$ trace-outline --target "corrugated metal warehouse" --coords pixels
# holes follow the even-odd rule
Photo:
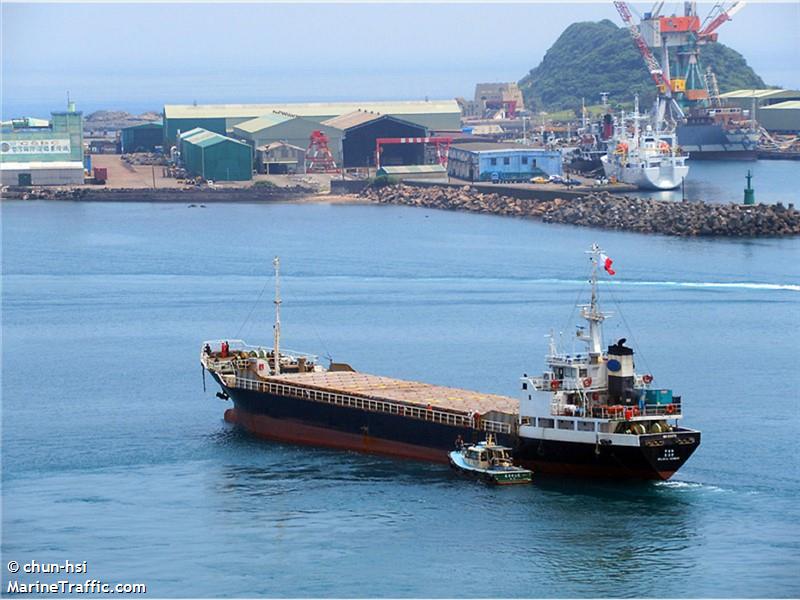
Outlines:
[[[306,148],[293,145],[283,141],[280,141],[256,147],[256,170],[260,173],[275,174],[298,173],[305,173],[305,162]]]
[[[185,132],[197,127],[225,135],[233,132],[233,127],[245,121],[275,112],[283,112],[320,122],[360,109],[397,117],[433,130],[456,130],[460,128],[461,111],[457,102],[453,100],[378,102],[295,103],[291,104],[235,104],[213,105],[164,105],[164,121],[165,151],[176,142],[178,136],[177,131]]]
[[[408,180],[422,180],[447,183],[448,179],[447,168],[438,164],[434,165],[419,165],[397,166],[385,166],[378,169],[376,174],[379,176],[386,176],[394,178],[401,181]]]
[[[248,144],[201,128],[197,128],[181,136],[181,159],[187,171],[194,176],[200,176],[207,180],[220,181],[239,181],[252,179],[253,161],[253,150]]]
[[[82,184],[84,180],[83,120],[81,112],[75,110],[74,104],[70,103],[67,111],[53,112],[49,123],[38,119],[15,119],[10,122],[4,122],[0,134],[0,169],[2,185],[75,185]]]
[[[121,129],[120,133],[121,153],[144,152],[154,152],[157,147],[161,147],[163,143],[163,122],[152,122],[150,123],[144,123],[127,127]]]
[[[310,119],[274,112],[233,126],[233,136],[247,141],[256,148],[269,145],[276,142],[286,142],[294,146],[305,148],[309,147],[311,132],[319,130],[326,134],[329,139],[329,146],[337,165],[341,163],[341,142],[343,135],[343,131],[334,127],[326,126]]]
[[[758,122],[768,131],[786,133],[800,133],[800,101],[796,100],[792,100],[774,104],[760,109]]]
[[[343,166],[350,168],[375,166],[376,139],[380,138],[395,137],[427,137],[428,131],[425,127],[388,115],[383,115],[367,111],[354,111],[350,113],[322,122],[323,124],[344,131],[342,142]],[[386,165],[411,165],[424,163],[425,155],[423,144],[392,144],[382,147],[381,162]]]
[[[492,181],[495,176],[500,181],[527,181],[536,176],[562,175],[562,157],[560,152],[528,147],[513,143],[471,142],[451,146],[448,155],[448,173],[452,176],[469,181]]]
[[[760,111],[764,107],[791,100],[800,100],[800,91],[795,90],[777,89],[741,89],[721,94],[720,97],[726,104],[730,104],[736,106],[749,113],[755,105],[755,119],[760,122]]]

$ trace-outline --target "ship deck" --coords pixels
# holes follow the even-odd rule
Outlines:
[[[467,390],[350,371],[333,371],[329,372],[294,373],[268,376],[262,379],[265,383],[286,384],[326,392],[368,398],[374,400],[402,404],[418,408],[460,413],[466,415],[470,413],[484,415],[493,413],[516,417],[519,413],[519,402],[513,398]]]

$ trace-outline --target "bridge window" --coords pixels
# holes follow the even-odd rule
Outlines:
[[[558,427],[559,429],[568,430],[574,430],[575,426],[575,425],[574,421],[570,420],[559,419],[558,422]]]
[[[544,428],[554,428],[554,419],[550,418],[538,418],[538,426]]]
[[[594,422],[588,421],[577,421],[577,427],[579,431],[585,431],[592,432],[595,430],[594,426]]]

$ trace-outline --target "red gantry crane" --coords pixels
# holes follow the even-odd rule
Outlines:
[[[332,153],[328,147],[329,137],[323,132],[315,129],[310,136],[310,142],[305,155],[306,169],[306,173],[334,173],[338,172]]]

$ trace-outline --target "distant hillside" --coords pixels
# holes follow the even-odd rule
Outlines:
[[[587,105],[599,103],[600,92],[608,92],[613,102],[631,102],[636,92],[644,104],[652,102],[655,95],[655,86],[638,51],[635,47],[626,28],[618,27],[608,19],[598,22],[581,22],[570,25],[546,53],[541,63],[527,74],[519,83],[527,105],[537,111],[545,110],[578,109],[584,97]],[[711,43],[701,50],[702,69],[710,65],[716,74],[721,93],[741,88],[762,88],[766,86],[762,79],[749,67],[741,54],[721,43]]]

